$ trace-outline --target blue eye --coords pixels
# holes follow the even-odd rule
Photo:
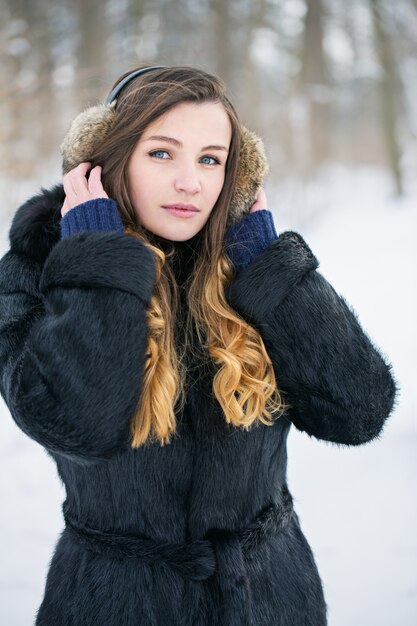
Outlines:
[[[163,153],[168,154],[166,151],[162,150],[155,150],[157,151],[149,152],[150,156],[154,156],[159,153]],[[159,160],[163,160],[165,159],[161,159]],[[160,157],[155,157],[158,158]]]
[[[211,159],[217,164],[219,164],[220,163],[218,159],[214,157],[209,156],[205,156],[201,158],[206,159]],[[212,165],[212,163],[208,163],[208,165]]]

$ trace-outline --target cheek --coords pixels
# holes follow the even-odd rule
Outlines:
[[[148,193],[149,190],[146,187],[146,185],[140,184],[140,180],[134,187],[130,195],[131,201],[134,207],[136,214],[141,216],[143,218],[147,214],[151,204],[152,194]]]
[[[147,196],[149,192],[150,182],[150,177],[146,175],[146,172],[136,170],[132,169],[129,173],[129,192],[132,199],[139,200],[143,201]]]
[[[148,177],[146,169],[146,164],[142,162],[137,159],[132,159],[128,168],[127,173],[128,173],[129,187],[133,192],[137,193],[140,188],[141,190],[149,177]]]
[[[224,183],[225,179],[224,172],[219,178],[216,182],[218,183],[213,185],[213,193],[214,201],[216,201],[222,190]]]
[[[129,198],[136,215],[139,215],[140,210],[144,203],[143,196],[143,186],[141,182],[137,176],[129,176],[128,181],[128,192]]]

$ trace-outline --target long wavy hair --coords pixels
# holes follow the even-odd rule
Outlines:
[[[229,306],[224,293],[236,273],[224,245],[228,207],[235,187],[241,142],[242,126],[234,107],[225,93],[225,84],[220,78],[197,68],[185,65],[152,70],[133,79],[122,90],[117,100],[115,124],[90,158],[93,168],[97,163],[102,166],[102,182],[106,191],[117,203],[126,233],[138,238],[155,254],[156,280],[147,313],[148,338],[140,398],[131,422],[132,447],[137,448],[143,444],[159,441],[160,445],[170,443],[171,435],[176,432],[176,413],[184,408],[186,400],[187,359],[189,367],[202,348],[214,368],[212,388],[227,423],[247,430],[258,420],[266,425],[272,425],[276,414],[280,415],[287,409],[277,388],[273,367],[260,334]],[[191,269],[182,287],[177,282],[175,268],[177,253],[175,242],[167,247],[160,238],[138,224],[128,193],[127,164],[135,146],[148,125],[177,105],[184,102],[202,103],[207,102],[222,103],[233,127],[226,167],[224,184],[207,222],[192,242],[196,247]],[[185,316],[177,314],[184,311],[181,305],[183,295],[186,299]],[[118,78],[113,87],[129,74],[130,70]],[[200,341],[200,350],[196,349],[195,336]]]

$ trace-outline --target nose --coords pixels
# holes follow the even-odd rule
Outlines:
[[[181,169],[177,174],[175,180],[175,190],[181,192],[185,192],[191,195],[201,191],[201,183],[199,179],[198,173],[194,164],[184,165]]]

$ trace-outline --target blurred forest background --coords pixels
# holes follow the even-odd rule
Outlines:
[[[0,132],[1,202],[22,199],[14,196],[29,179],[45,183],[60,175],[59,145],[71,121],[80,110],[104,99],[117,75],[142,63],[196,65],[220,75],[226,82],[231,97],[247,126],[263,136],[271,166],[268,187],[288,179],[306,185],[332,164],[390,168],[393,194],[402,195],[409,179],[414,180],[417,167],[417,0],[350,0],[166,0],[0,0],[1,120]],[[306,220],[315,207],[303,207]]]

